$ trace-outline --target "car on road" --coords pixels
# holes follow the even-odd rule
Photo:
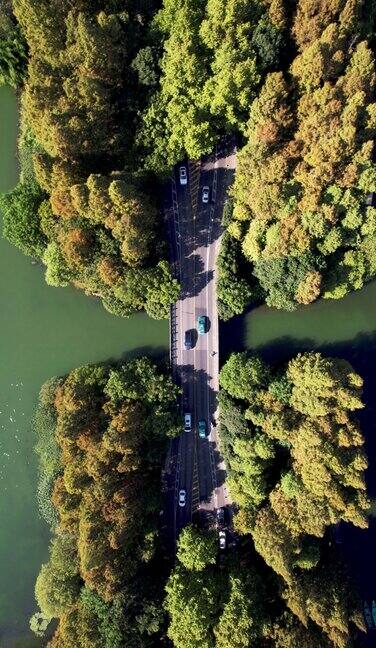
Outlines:
[[[207,427],[206,420],[202,419],[201,418],[198,422],[198,432],[199,438],[204,439],[206,438],[207,431]]]
[[[186,432],[190,432],[192,428],[192,417],[191,413],[185,413],[184,416],[184,429]]]
[[[179,491],[179,505],[180,507],[184,507],[186,504],[186,491],[183,489]]]
[[[180,185],[187,185],[188,183],[188,181],[187,170],[185,166],[181,166],[179,169],[179,177]]]
[[[217,522],[218,526],[222,526],[224,523],[225,513],[224,515],[224,510],[223,508],[219,508],[216,510],[216,514]]]
[[[202,189],[202,202],[203,204],[207,204],[209,203],[210,191],[209,186],[203,186]]]
[[[184,346],[185,350],[189,350],[193,348],[193,333],[191,329],[189,329],[185,331],[184,342]]]
[[[226,548],[226,532],[222,530],[218,532],[219,546],[222,551],[223,550]]]
[[[202,335],[206,333],[207,323],[207,319],[205,315],[199,315],[197,319],[197,329],[199,334]]]

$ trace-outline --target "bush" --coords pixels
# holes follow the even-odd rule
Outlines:
[[[8,85],[15,87],[21,84],[25,76],[27,67],[27,45],[25,40],[18,25],[14,23],[2,8],[0,11],[0,85]]]
[[[25,254],[32,257],[42,258],[47,242],[45,237],[40,228],[38,212],[39,207],[45,197],[45,195],[40,188],[35,182],[19,183],[13,190],[6,194],[0,195],[0,207],[3,213],[3,236],[11,243],[17,247]]]

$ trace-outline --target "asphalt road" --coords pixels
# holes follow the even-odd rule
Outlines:
[[[179,181],[179,165],[175,168],[165,206],[170,242],[172,265],[182,287],[179,301],[173,306],[171,314],[171,360],[175,379],[182,386],[182,435],[171,443],[169,455],[166,462],[165,485],[166,490],[165,521],[171,540],[175,542],[182,528],[195,517],[202,526],[209,526],[213,520],[215,509],[229,505],[230,501],[225,482],[226,470],[219,448],[217,395],[218,391],[219,357],[218,319],[216,296],[216,261],[220,244],[222,211],[228,188],[232,181],[236,159],[233,142],[222,142],[214,153],[204,158],[198,163],[182,163],[188,170],[188,185],[182,186]],[[203,336],[197,333],[197,319],[201,315],[206,315],[207,331]],[[208,432],[206,439],[199,439],[197,428],[199,420],[205,420]],[[192,414],[192,431],[183,432],[183,416],[186,412]],[[193,349],[184,349],[184,338],[186,330],[191,330],[194,343]],[[202,186],[210,186],[209,204],[202,204]],[[186,504],[182,507],[178,505],[179,490],[186,490]]]

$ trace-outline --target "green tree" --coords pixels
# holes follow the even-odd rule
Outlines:
[[[27,46],[19,27],[7,13],[3,8],[0,11],[0,85],[11,85],[15,88],[23,82],[25,76],[27,63]]]
[[[351,290],[359,289],[376,274],[374,247],[361,232],[366,219],[365,196],[374,185],[374,170],[372,136],[375,106],[369,87],[375,67],[373,54],[367,40],[358,37],[369,32],[363,21],[365,14],[357,2],[319,3],[315,8],[310,0],[301,0],[297,4],[293,20],[292,37],[296,39],[299,50],[288,71],[289,84],[284,78],[285,70],[268,74],[262,87],[252,103],[246,133],[248,140],[239,154],[235,183],[232,189],[234,201],[233,219],[227,230],[252,266],[252,272],[263,290],[268,305],[291,311],[300,304],[308,304],[320,297],[341,298]],[[243,286],[243,274],[238,271],[233,291]],[[256,29],[262,41],[265,33],[259,24]],[[270,16],[275,13],[276,7],[270,7]]]
[[[189,525],[182,530],[178,542],[177,557],[181,564],[190,571],[203,571],[208,565],[215,564],[217,557],[218,550],[216,537],[214,533],[210,534],[201,531],[193,525]]]
[[[45,196],[39,187],[35,182],[30,182],[26,183],[20,183],[12,190],[8,193],[0,196],[0,205],[3,215],[3,235],[8,241],[17,247],[25,254],[29,256],[40,258],[42,257],[47,243],[46,239],[40,227],[38,212],[39,207]]]
[[[73,540],[67,536],[56,536],[51,545],[49,562],[43,565],[36,582],[35,591],[35,595],[39,606],[43,614],[49,618],[58,617],[66,611],[75,601],[78,595],[80,587],[80,581],[76,548]]]
[[[220,585],[218,576],[214,572],[196,571],[190,572],[179,564],[169,577],[166,587],[166,593],[165,606],[170,618],[167,634],[175,648],[184,648],[188,645],[194,648],[215,648],[215,641],[213,630],[213,626],[219,613],[220,595]]]
[[[225,604],[214,632],[216,639],[216,648],[247,648],[254,645],[264,637],[266,628],[270,623],[264,606],[263,595],[265,595],[265,589],[259,575],[255,569],[247,568],[247,570],[232,570],[229,574],[229,598]]]
[[[301,413],[311,416],[323,416],[334,413],[336,409],[344,409],[355,410],[363,407],[360,397],[363,383],[362,379],[353,370],[350,364],[344,360],[340,361],[324,357],[318,353],[300,354],[288,364],[287,377],[292,385],[291,402],[292,406]]]
[[[220,384],[230,395],[236,398],[241,398],[252,401],[258,391],[262,389],[267,385],[269,378],[269,371],[267,367],[259,356],[246,353],[239,353],[237,354],[232,354],[225,364],[220,375]]]

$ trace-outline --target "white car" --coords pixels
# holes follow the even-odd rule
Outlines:
[[[219,531],[218,538],[219,536],[219,546],[221,550],[224,550],[226,547],[226,532],[224,531]]]
[[[186,413],[185,415],[184,413],[184,431],[189,432],[191,431],[192,427],[192,416],[190,413]]]
[[[209,201],[210,191],[209,186],[203,186],[202,191],[202,202],[203,204],[207,204]]]
[[[186,504],[186,491],[184,490],[180,490],[179,493],[179,505],[180,507],[184,507]]]
[[[188,183],[188,181],[187,170],[185,166],[181,166],[179,169],[179,177],[180,185],[187,185]]]

